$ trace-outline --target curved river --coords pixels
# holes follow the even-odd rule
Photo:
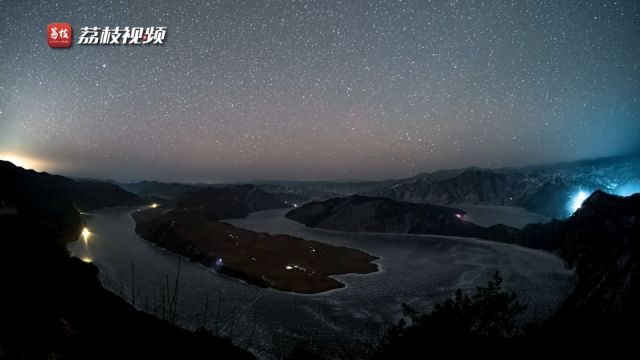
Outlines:
[[[451,296],[456,288],[471,289],[484,284],[497,269],[502,273],[506,288],[517,292],[521,302],[529,304],[527,318],[540,320],[549,315],[570,292],[574,282],[573,273],[565,268],[559,258],[548,253],[510,245],[470,239],[431,236],[384,234],[357,234],[325,231],[307,228],[284,218],[285,209],[254,213],[247,218],[228,221],[236,226],[258,231],[288,234],[332,244],[358,248],[381,258],[377,263],[380,271],[374,274],[336,276],[338,280],[346,284],[346,288],[315,295],[301,295],[256,287],[219,274],[200,265],[181,260],[178,297],[179,325],[193,329],[202,322],[205,305],[208,301],[207,328],[231,338],[236,345],[249,349],[261,358],[277,358],[289,352],[296,344],[323,349],[332,348],[332,344],[343,350],[353,348],[369,348],[389,325],[398,320],[402,314],[401,304],[406,303],[419,310],[425,310],[434,303]],[[179,257],[140,238],[134,232],[135,223],[130,215],[136,207],[117,207],[90,212],[85,219],[91,232],[87,240],[81,239],[68,247],[74,256],[90,259],[100,268],[103,285],[130,302],[132,297],[132,262],[134,275],[136,308],[161,315],[162,292],[169,276],[170,288],[174,287]]]

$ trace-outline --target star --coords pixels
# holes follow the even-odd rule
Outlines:
[[[212,2],[190,7],[166,0],[134,17],[135,5],[90,0],[83,7],[41,0],[4,8],[5,30],[0,32],[0,44],[12,44],[3,51],[0,73],[0,152],[28,153],[60,166],[57,170],[67,175],[126,180],[155,179],[220,182],[266,179],[385,179],[441,169],[490,164],[495,167],[518,166],[614,155],[637,150],[640,143],[640,109],[637,98],[640,81],[640,47],[635,36],[640,19],[634,0],[596,9],[584,3],[557,1],[481,3],[469,7],[459,2],[335,2],[277,1],[276,7],[263,3]],[[60,13],[76,29],[86,26],[167,26],[167,37],[163,46],[74,45],[62,52],[48,47],[43,30]]]

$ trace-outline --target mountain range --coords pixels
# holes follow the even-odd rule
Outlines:
[[[589,193],[599,189],[622,195],[627,195],[640,190],[640,155],[629,156],[582,161],[516,169],[511,168],[494,170],[475,168],[448,172],[443,176],[442,172],[427,174],[400,181],[378,190],[364,190],[365,194],[412,202],[425,202],[444,205],[502,205],[519,206],[531,211],[557,218],[567,218],[575,209],[570,206],[572,197],[581,191]]]
[[[285,196],[330,198],[345,193],[339,198],[306,204],[290,212],[288,217],[310,225],[334,229],[348,227],[350,231],[396,231],[400,232],[467,231],[457,215],[465,215],[454,205],[471,204],[515,205],[561,218],[544,224],[530,224],[519,230],[510,230],[507,239],[492,238],[557,253],[576,271],[576,287],[553,317],[536,332],[527,332],[523,341],[530,341],[571,354],[577,347],[588,352],[592,347],[614,352],[638,352],[638,333],[640,290],[640,194],[630,195],[639,188],[639,156],[630,156],[527,168],[490,170],[474,168],[423,174],[408,179],[358,183],[292,182],[208,187],[203,185],[161,184],[139,187],[138,191],[175,189],[165,193],[166,204],[155,211],[169,210],[215,220],[243,216],[251,212],[288,206]],[[148,204],[142,196],[133,194],[112,183],[73,179],[22,169],[2,160],[0,164],[0,222],[4,241],[0,242],[0,274],[6,295],[0,308],[0,335],[4,351],[16,357],[38,357],[63,354],[70,358],[81,358],[84,351],[92,351],[98,357],[122,357],[133,354],[137,357],[174,358],[186,350],[189,355],[218,352],[235,357],[251,357],[217,337],[180,330],[167,323],[143,314],[101,287],[97,267],[69,257],[63,244],[76,239],[83,223],[79,212],[109,206]],[[580,190],[591,193],[575,212],[566,212],[566,205],[573,193]],[[132,347],[131,352],[124,352],[112,343]],[[217,223],[225,232],[236,230]],[[375,194],[379,196],[346,196],[354,194]],[[630,196],[616,196],[597,189]]]
[[[560,219],[570,216],[575,210],[571,200],[582,191],[589,194],[598,189],[620,195],[629,195],[640,190],[640,153],[632,155],[519,168],[486,169],[473,167],[462,169],[442,170],[430,173],[424,173],[408,178],[379,181],[345,182],[313,181],[257,181],[252,183],[266,192],[275,194],[288,204],[297,205],[307,202],[347,196],[357,194],[376,197],[383,197],[399,201],[445,205],[498,205],[519,206],[533,212]],[[198,184],[193,185],[152,183],[145,182],[121,185],[139,195],[165,197],[196,188],[226,186]]]
[[[178,209],[188,209],[192,212],[206,217],[211,220],[215,220],[246,217],[250,213],[265,210],[290,207],[281,198],[271,193],[266,192],[254,185],[231,185],[223,187],[206,187],[193,191],[189,191],[178,196],[169,202],[168,206]]]

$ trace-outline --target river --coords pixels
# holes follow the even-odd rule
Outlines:
[[[346,288],[315,295],[301,295],[256,287],[219,274],[198,264],[191,263],[146,241],[137,236],[134,231],[135,224],[130,214],[138,208],[132,207],[119,207],[99,210],[84,215],[91,233],[86,240],[82,238],[68,246],[73,255],[89,260],[99,267],[104,286],[131,302],[132,264],[135,284],[135,304],[138,309],[161,315],[162,291],[166,288],[167,276],[173,290],[179,259],[181,259],[178,298],[179,325],[192,329],[202,323],[205,304],[208,300],[207,328],[232,338],[234,343],[249,350],[264,359],[278,358],[287,353],[297,344],[322,349],[339,348],[346,351],[370,347],[388,326],[400,319],[402,312],[401,304],[406,303],[419,310],[426,310],[429,306],[450,296],[458,288],[469,290],[485,283],[497,269],[503,274],[505,287],[516,292],[523,303],[529,304],[526,317],[530,319],[544,319],[568,295],[574,285],[574,276],[557,257],[548,253],[506,244],[470,239],[430,236],[385,234],[354,234],[310,229],[284,218],[285,210],[271,210],[252,214],[247,218],[228,221],[236,226],[252,230],[288,234],[332,244],[353,247],[380,257],[377,263],[380,271],[374,274],[336,276],[338,280],[346,284]]]

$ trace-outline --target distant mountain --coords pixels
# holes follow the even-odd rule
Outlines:
[[[206,186],[207,185],[195,184],[169,183],[164,183],[156,181],[144,181],[136,183],[123,183],[119,185],[125,189],[140,196],[161,198],[162,199],[169,200],[188,191],[195,191]]]
[[[478,205],[519,206],[534,212],[557,218],[567,218],[574,210],[569,205],[573,196],[582,190],[589,193],[599,189],[618,194],[625,195],[640,191],[640,154],[596,159],[520,168],[485,169],[475,168],[441,170],[431,173],[424,173],[408,178],[379,181],[362,181],[342,182],[320,181],[256,181],[256,185],[269,192],[288,195],[287,202],[296,204],[358,194],[367,196],[382,197],[403,201],[444,205]]]
[[[94,210],[102,207],[145,204],[144,200],[111,183],[92,181],[75,181],[65,177],[23,169],[5,161],[0,161],[0,208],[9,209],[14,209],[16,213],[25,215],[32,219],[44,222],[57,229],[57,234],[74,241],[78,230],[82,223],[79,212]]]
[[[265,210],[290,207],[280,197],[274,194],[266,192],[254,185],[235,185],[217,188],[207,187],[191,192],[186,193],[173,199],[168,206],[172,207],[178,210],[188,209],[199,214],[214,220],[245,217],[250,213]]]
[[[507,205],[523,207],[531,211],[557,218],[564,218],[570,215],[573,210],[568,206],[573,196],[581,190],[590,193],[598,189],[626,195],[640,190],[640,155],[627,156],[583,161],[518,169],[498,169],[494,170],[471,168],[458,173],[451,171],[445,176],[436,177],[425,174],[413,178],[402,180],[378,190],[363,192],[367,195],[386,197],[398,200],[422,203],[424,202],[445,205]]]
[[[143,181],[135,183],[124,183],[118,184],[124,189],[147,199],[164,203],[182,195],[186,193],[194,192],[204,188],[223,188],[240,185],[254,185],[252,184],[204,184],[166,183],[155,181]],[[326,198],[326,192],[309,190],[305,189],[274,184],[260,184],[255,186],[269,193],[274,194],[289,205],[304,203],[315,198]]]
[[[479,205],[518,206],[534,212],[557,218],[567,218],[573,211],[570,205],[572,197],[582,190],[589,193],[599,189],[618,194],[625,195],[640,191],[640,154],[633,155],[519,168],[483,169],[479,168],[451,169],[419,174],[408,178],[377,181],[351,181],[347,182],[315,181],[255,181],[254,185],[268,193],[276,194],[282,201],[292,205],[299,205],[311,201],[317,201],[357,194],[376,197],[384,197],[400,201],[446,205]],[[146,198],[167,200],[205,187],[224,188],[232,185],[223,185],[163,183],[151,181],[121,185],[126,189]]]
[[[374,191],[385,187],[394,184],[396,180],[386,180],[382,181],[355,181],[351,182],[329,181],[258,181],[254,183],[270,192],[285,193],[294,193],[311,200],[325,199],[332,197],[350,195],[367,191]]]
[[[518,233],[517,229],[501,225],[496,225],[489,227],[482,227],[464,220],[464,211],[458,209],[435,205],[401,202],[385,198],[379,198],[354,195],[346,198],[336,198],[320,202],[314,202],[306,204],[287,213],[286,217],[308,226],[332,230],[359,232],[380,232],[441,235],[472,237],[509,242],[514,241],[514,235]]]
[[[492,204],[501,203],[509,191],[512,179],[507,175],[490,171],[473,168],[463,171],[457,175],[439,180],[427,176],[419,178],[417,180],[399,184],[380,190],[375,194],[403,201],[416,202],[427,202],[452,205],[459,204]]]

